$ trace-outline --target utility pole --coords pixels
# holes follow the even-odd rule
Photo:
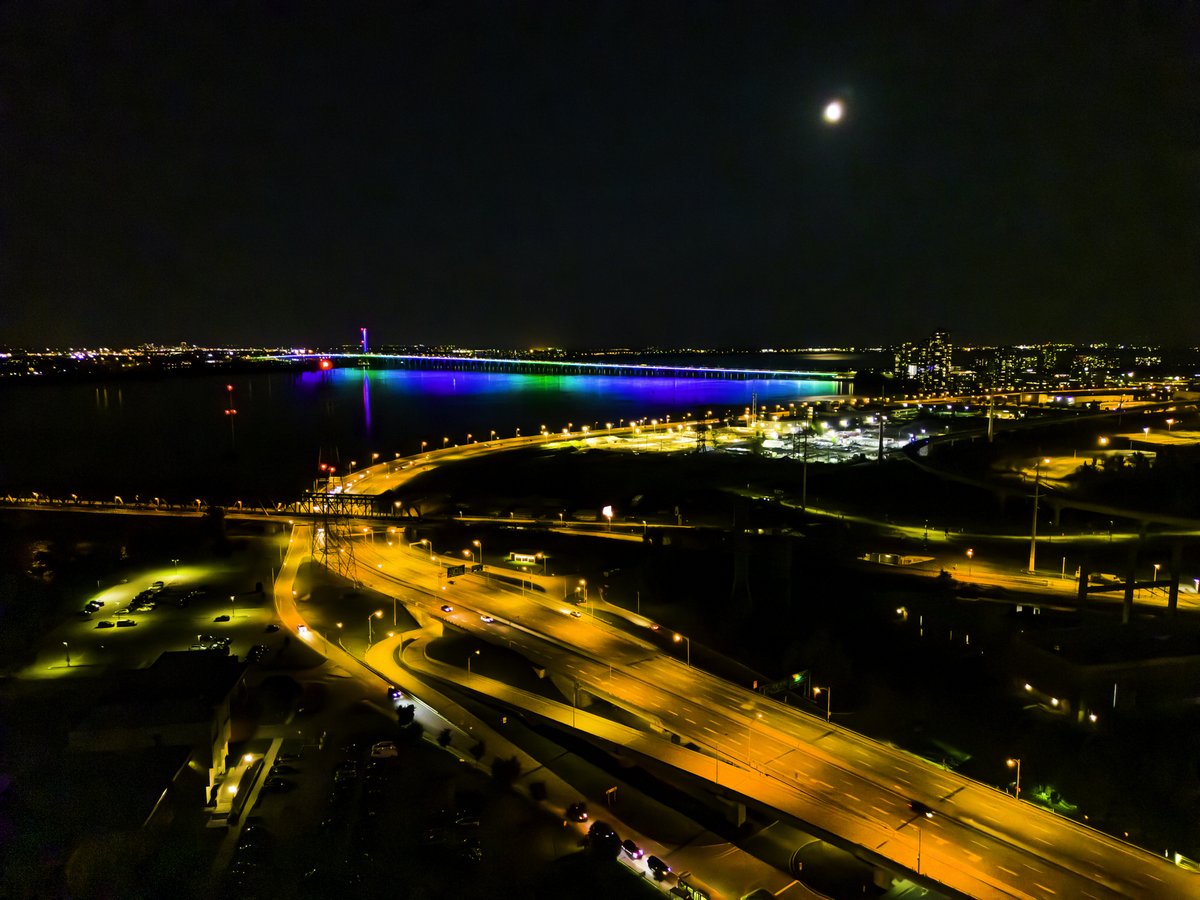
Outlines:
[[[1035,465],[1035,486],[1033,512],[1031,528],[1031,540],[1029,556],[1028,571],[1029,574],[1035,574],[1036,539],[1037,535],[1037,527],[1039,503],[1040,469],[1042,463],[1049,460],[1039,459]]]

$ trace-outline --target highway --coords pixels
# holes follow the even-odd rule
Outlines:
[[[862,736],[691,667],[660,651],[650,639],[589,617],[573,618],[565,604],[536,592],[522,594],[475,575],[447,582],[426,554],[365,540],[357,551],[360,579],[370,587],[403,600],[422,620],[438,619],[484,640],[503,645],[577,684],[578,690],[607,700],[637,714],[648,724],[637,750],[675,765],[682,746],[693,742],[700,751],[686,768],[733,791],[743,782],[746,795],[970,896],[1063,897],[1145,897],[1194,895],[1200,888],[1200,878],[1156,856]],[[935,811],[930,820],[912,813],[910,800],[924,802]],[[496,618],[492,624],[480,620],[483,613]]]

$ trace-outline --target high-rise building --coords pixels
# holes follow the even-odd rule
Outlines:
[[[895,351],[895,374],[898,379],[912,383],[919,390],[925,392],[945,392],[951,389],[952,346],[947,332],[938,331],[921,342],[901,344]]]

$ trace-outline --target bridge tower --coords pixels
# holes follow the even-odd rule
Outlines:
[[[354,540],[350,520],[351,506],[343,501],[343,495],[328,491],[331,475],[322,491],[313,493],[310,497],[315,526],[312,530],[310,552],[314,560],[357,586],[358,582]]]

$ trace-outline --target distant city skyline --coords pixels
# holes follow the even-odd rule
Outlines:
[[[158,12],[76,0],[69,16],[35,3],[0,9],[3,127],[0,157],[0,347],[166,344],[332,346],[359,324],[370,324],[373,345],[450,344],[467,347],[890,346],[944,329],[960,344],[1073,343],[1198,344],[1200,188],[1193,166],[1200,139],[1200,12],[1195,8],[982,5],[845,8],[842,4],[661,6],[634,3],[505,5],[463,2],[436,8],[296,3]]]

